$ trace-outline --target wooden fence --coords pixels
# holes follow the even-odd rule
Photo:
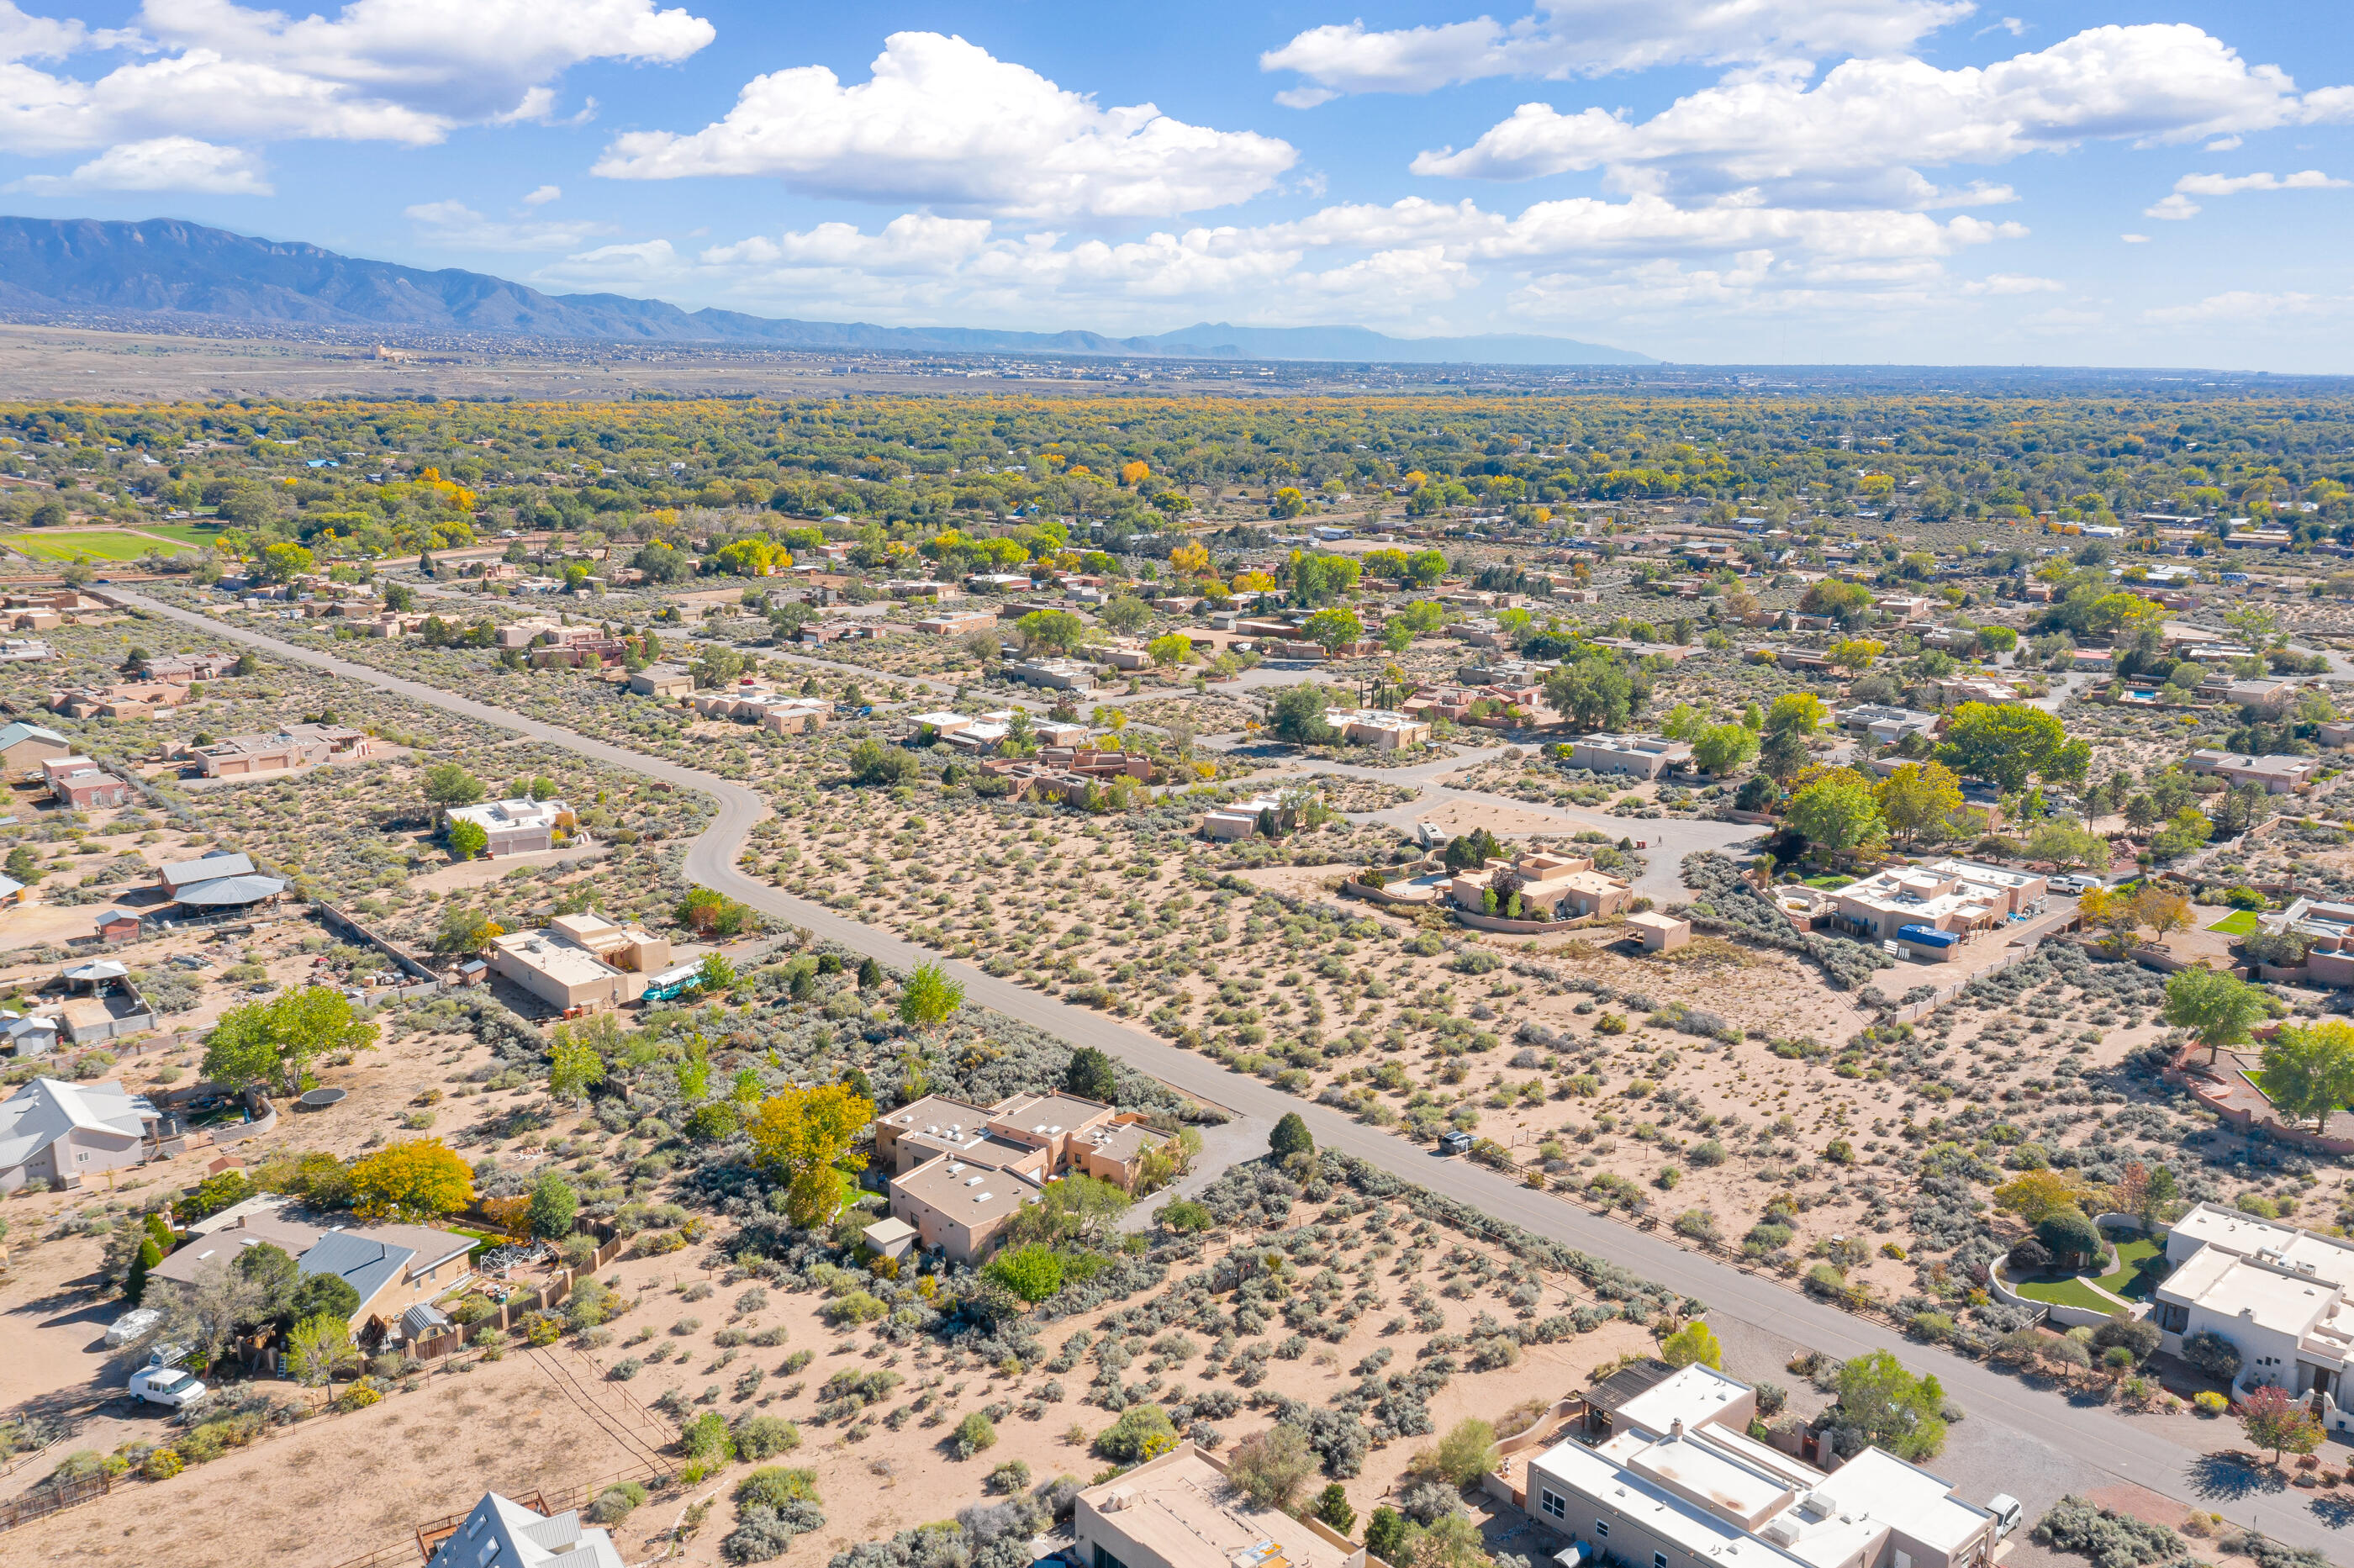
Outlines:
[[[614,1234],[603,1239],[586,1269],[564,1268],[530,1295],[511,1297],[493,1317],[486,1317],[470,1330],[456,1328],[412,1340],[408,1352],[419,1361],[429,1361],[451,1355],[463,1347],[469,1333],[493,1329],[506,1332],[532,1313],[548,1310],[567,1299],[576,1280],[583,1271],[591,1274],[610,1263],[627,1247],[629,1238]]]
[[[335,1568],[393,1568],[429,1562],[435,1548],[462,1524],[470,1511],[441,1516],[417,1525],[412,1535],[332,1565]],[[587,1508],[609,1487],[632,1482],[653,1489],[669,1482],[668,1469],[647,1462],[623,1471],[579,1486],[549,1491],[546,1487],[531,1498],[515,1499],[548,1517]]]
[[[0,1502],[0,1531],[8,1531],[111,1492],[113,1478],[101,1474],[76,1481],[40,1485],[17,1497]]]

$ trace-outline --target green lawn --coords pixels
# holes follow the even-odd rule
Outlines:
[[[2206,929],[2243,937],[2253,934],[2259,929],[2257,916],[2253,911],[2238,910],[2209,926]]]
[[[169,542],[125,533],[78,531],[43,532],[13,533],[0,539],[8,547],[36,558],[69,564],[81,557],[96,562],[129,563],[154,552],[175,554]]]
[[[2024,1298],[2050,1304],[2086,1308],[2105,1313],[2116,1310],[2115,1303],[2097,1294],[2081,1279],[2071,1277],[2047,1281],[2014,1282],[2014,1288]]]
[[[224,530],[217,524],[207,523],[166,523],[163,524],[141,524],[140,533],[158,535],[193,546],[206,546],[217,540]]]
[[[1830,873],[1804,879],[1803,885],[1824,890],[1834,890],[1850,885],[1856,879],[1845,874]]]
[[[2138,1266],[2146,1260],[2163,1255],[2164,1242],[2145,1234],[2115,1242],[2119,1263],[2116,1270],[2099,1278],[2097,1283],[2104,1289],[2128,1299],[2141,1299],[2147,1295],[2156,1275],[2138,1273]]]

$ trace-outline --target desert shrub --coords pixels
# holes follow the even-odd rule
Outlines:
[[[2231,1383],[2242,1370],[2243,1361],[2241,1352],[2231,1341],[2212,1330],[2203,1330],[2184,1337],[2181,1352],[2183,1359],[2195,1369],[2221,1383]]]
[[[976,1411],[967,1414],[959,1425],[953,1438],[954,1450],[959,1459],[967,1459],[994,1445],[998,1437],[994,1425],[984,1412]]]
[[[1022,1492],[1028,1487],[1031,1476],[1030,1468],[1026,1462],[1017,1459],[1000,1464],[991,1472],[987,1483],[991,1490],[1009,1495]]]
[[[1401,1512],[1415,1524],[1426,1527],[1443,1517],[1463,1511],[1461,1499],[1458,1489],[1437,1481],[1422,1481],[1408,1486],[1400,1496],[1399,1506]]]
[[[606,1488],[590,1505],[588,1515],[591,1522],[605,1525],[620,1522],[646,1500],[647,1493],[643,1487],[634,1482],[623,1482]]]
[[[795,1501],[814,1502],[818,1500],[814,1470],[767,1466],[753,1471],[737,1483],[734,1497],[740,1506],[762,1506],[777,1509]]]
[[[732,1436],[739,1457],[756,1462],[799,1447],[801,1442],[801,1431],[793,1423],[776,1416],[754,1414],[739,1417],[733,1426]]]
[[[2073,1494],[2063,1497],[2036,1525],[2031,1535],[2035,1543],[2089,1557],[2098,1568],[2133,1568],[2187,1560],[2190,1554],[2185,1542],[2174,1530],[2107,1510]]]
[[[737,1527],[721,1542],[721,1553],[730,1563],[751,1563],[773,1561],[783,1556],[795,1537],[824,1527],[824,1515],[814,1501],[791,1501],[778,1509],[757,1503],[739,1508]]]
[[[1116,1423],[1095,1438],[1094,1446],[1099,1456],[1113,1462],[1134,1465],[1176,1447],[1178,1436],[1165,1411],[1159,1404],[1134,1404],[1123,1412]]]

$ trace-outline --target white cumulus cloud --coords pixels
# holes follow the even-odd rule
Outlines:
[[[904,31],[888,37],[867,81],[847,85],[823,66],[794,68],[755,78],[725,118],[694,133],[637,132],[616,137],[593,171],[615,178],[654,179],[703,175],[767,175],[804,195],[920,205],[949,210],[1027,219],[1163,217],[1239,202],[1268,190],[1298,157],[1289,143],[1252,132],[1218,131],[1177,121],[1149,104],[1108,108],[957,37]]]
[[[2285,319],[2338,314],[2347,309],[2349,301],[2294,291],[2230,291],[2188,304],[2150,309],[2143,313],[2143,320],[2155,323],[2176,325],[2222,323],[2259,325]]]
[[[2168,196],[2142,211],[2144,216],[2168,221],[2184,221],[2194,217],[2203,209],[2187,196],[2178,193]]]
[[[1493,77],[1566,78],[1638,69],[1675,63],[1731,63],[1794,56],[1884,54],[1903,50],[1927,34],[1974,10],[1968,0],[1550,0],[1531,16],[1505,24],[1490,18],[1401,29],[1368,29],[1361,20],[1310,28],[1259,58],[1262,69],[1296,71],[1333,97],[1342,92],[1426,92],[1445,85]],[[1313,107],[1302,93],[1280,100],[1291,107]]]
[[[1692,93],[1642,122],[1595,107],[1565,113],[1546,103],[1525,103],[1468,147],[1420,154],[1412,168],[1428,175],[1516,180],[1605,167],[1627,187],[1721,192],[1763,185],[1783,198],[1832,199],[1843,185],[1870,199],[1893,202],[1917,185],[1909,206],[1946,202],[1910,165],[1991,164],[2103,139],[2159,143],[2340,116],[2337,89],[2299,96],[2290,77],[2273,65],[2251,66],[2221,41],[2188,24],[2094,27],[2050,48],[1984,67],[1944,70],[1918,59],[1894,57],[1847,59],[1813,86],[1785,72],[1729,80]]]
[[[63,175],[28,175],[6,188],[36,195],[62,196],[95,192],[187,192],[219,195],[270,196],[273,192],[251,154],[240,149],[217,145],[186,136],[170,136],[115,145]]]
[[[0,151],[37,154],[176,134],[250,140],[321,138],[434,144],[461,125],[546,118],[557,106],[553,81],[570,67],[596,58],[666,64],[690,57],[716,36],[710,23],[682,9],[658,10],[653,0],[354,0],[331,17],[250,8],[221,0],[147,0],[126,33],[85,34],[80,25],[30,17],[0,0],[0,59],[134,48],[135,58],[100,74],[52,72],[19,63],[0,65]]]
[[[2174,191],[2190,196],[2221,196],[2243,193],[2347,187],[2348,180],[2329,176],[2319,170],[2306,170],[2280,177],[2265,171],[2237,176],[2200,174],[2186,175],[2177,181]]]

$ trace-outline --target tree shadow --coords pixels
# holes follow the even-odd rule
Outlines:
[[[2312,1512],[2318,1520],[2330,1529],[2345,1529],[2354,1525],[2354,1499],[2333,1497],[2315,1497],[2311,1506]]]
[[[2226,1451],[2200,1456],[2190,1466],[2189,1474],[2194,1494],[2203,1499],[2238,1499],[2281,1493],[2289,1486],[2283,1473],[2253,1461],[2243,1453]]]

